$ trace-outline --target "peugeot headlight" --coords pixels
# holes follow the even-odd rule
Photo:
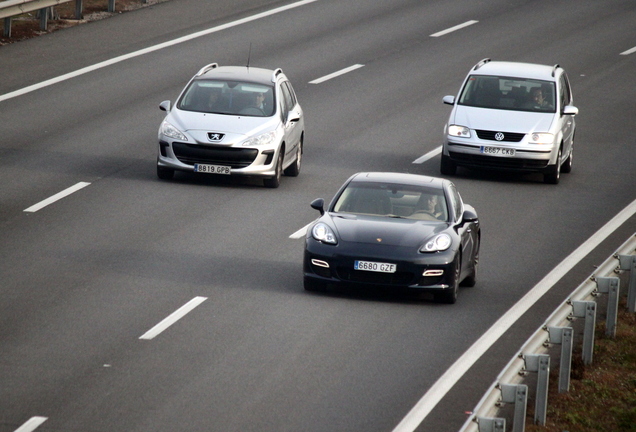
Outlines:
[[[552,144],[554,141],[554,135],[550,133],[532,133],[530,136],[530,141],[528,142],[535,144]]]
[[[470,138],[471,136],[469,128],[464,126],[454,125],[449,125],[448,130],[448,134],[452,136],[464,138]]]
[[[161,134],[168,137],[179,140],[186,141],[188,140],[186,136],[174,126],[166,121],[163,121],[160,128]]]
[[[436,252],[443,251],[449,248],[452,244],[452,240],[450,236],[446,233],[442,233],[437,235],[430,240],[426,243],[424,245],[420,250],[422,252]]]
[[[312,229],[312,234],[313,238],[324,243],[333,244],[337,244],[337,240],[333,231],[329,226],[323,223],[317,223]]]
[[[271,131],[257,136],[246,139],[242,144],[244,146],[258,146],[269,145],[275,142],[276,134],[274,131]]]

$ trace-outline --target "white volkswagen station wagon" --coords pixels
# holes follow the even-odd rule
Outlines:
[[[444,129],[444,139],[440,170],[443,175],[455,175],[458,165],[471,168],[527,172],[542,172],[546,183],[558,184],[561,172],[568,173],[572,170],[573,145],[575,130],[575,119],[578,109],[574,106],[570,84],[565,70],[558,65],[551,66],[517,62],[493,61],[485,59],[475,65],[468,74],[457,96],[444,96],[443,103],[454,106]]]

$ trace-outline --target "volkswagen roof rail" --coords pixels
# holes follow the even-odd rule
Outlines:
[[[491,61],[491,59],[489,58],[485,58],[480,61],[474,66],[473,70],[477,70],[478,69],[487,63]]]
[[[274,82],[276,82],[276,79],[278,75],[283,74],[282,68],[277,68],[273,71],[271,81]]]
[[[216,63],[213,63],[209,64],[200,69],[196,75],[197,76],[199,76],[209,71],[218,67],[218,64]]]
[[[556,70],[561,67],[560,66],[559,64],[555,64],[553,68],[551,76],[554,77],[555,77]]]

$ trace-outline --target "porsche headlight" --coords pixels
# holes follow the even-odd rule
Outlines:
[[[162,134],[168,137],[179,140],[186,141],[188,140],[186,136],[174,126],[166,121],[163,121],[160,128]]]
[[[443,251],[449,248],[452,244],[452,240],[450,236],[446,233],[442,233],[437,235],[430,240],[426,243],[424,245],[420,250],[422,252],[434,252]]]
[[[535,144],[552,144],[554,141],[554,135],[550,133],[532,133],[530,136],[530,141],[528,142]]]
[[[276,138],[276,132],[272,131],[257,136],[246,139],[241,145],[246,146],[253,146],[270,145],[274,143]]]
[[[317,223],[312,229],[312,234],[313,238],[324,243],[333,244],[337,244],[337,240],[333,231],[329,226],[323,223]]]
[[[470,130],[468,127],[456,125],[449,125],[448,130],[448,135],[464,138],[469,138],[471,137]]]

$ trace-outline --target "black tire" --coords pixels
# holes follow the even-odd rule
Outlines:
[[[477,243],[473,257],[473,269],[471,274],[462,281],[461,286],[470,287],[474,287],[477,282],[477,274],[479,259],[480,238],[478,235],[477,239]]]
[[[264,186],[268,188],[277,188],[279,187],[282,174],[282,170],[283,158],[284,148],[281,147],[277,161],[275,167],[275,176],[270,178],[263,179]]]
[[[295,177],[299,175],[301,167],[302,159],[303,147],[303,143],[302,138],[298,145],[296,152],[296,157],[293,163],[288,167],[284,170],[284,174],[287,176]]]
[[[164,180],[169,180],[173,179],[174,175],[174,170],[157,165],[157,175],[159,179]]]
[[[573,147],[570,148],[570,153],[568,157],[561,167],[561,172],[564,173],[570,173],[572,169],[573,149]]]
[[[544,174],[544,182],[550,184],[558,184],[560,180],[560,174],[561,170],[560,161],[563,149],[559,148],[557,159],[555,164],[549,166],[547,171]]]
[[[441,303],[451,304],[455,304],[458,296],[460,267],[461,265],[461,259],[457,259],[454,271],[455,273],[454,282],[453,286],[446,290],[435,295],[435,300]]]
[[[441,174],[446,175],[455,175],[457,170],[457,166],[456,163],[451,160],[449,156],[447,156],[442,153],[441,158],[440,170]]]

